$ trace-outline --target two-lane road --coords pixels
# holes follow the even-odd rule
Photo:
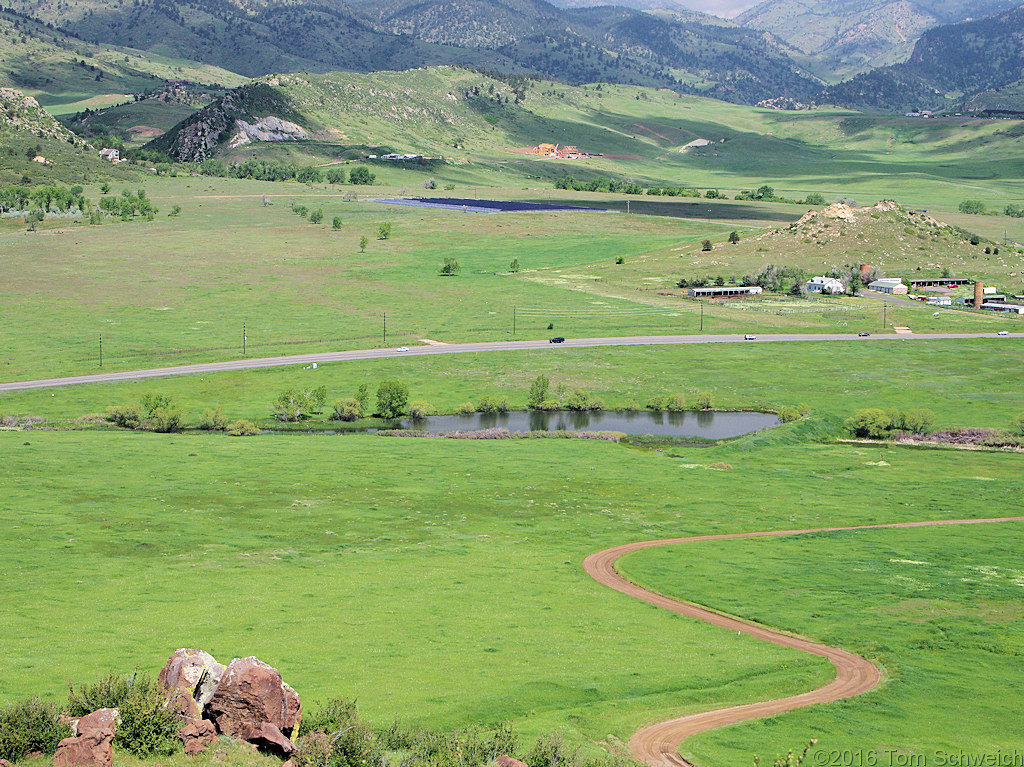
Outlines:
[[[863,342],[997,338],[996,333],[943,333],[920,335],[882,335],[863,337],[851,334],[758,334],[754,340],[746,340],[743,335],[687,335],[608,337],[570,339],[560,344],[553,344],[546,340],[508,341],[431,345],[411,347],[407,351],[399,352],[392,348],[341,351],[246,359],[106,373],[0,383],[0,392],[183,375],[200,374],[283,366],[388,358],[448,354],[549,349],[553,351],[581,348],[620,346],[701,344],[718,343],[813,342]],[[1009,338],[1024,338],[1024,333],[1011,333]]]

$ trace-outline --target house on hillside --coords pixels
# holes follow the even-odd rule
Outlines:
[[[841,281],[832,277],[820,276],[816,276],[807,282],[805,288],[808,293],[829,294],[837,294],[844,293],[845,289]]]
[[[115,164],[120,162],[119,154],[119,150],[115,148],[103,148],[99,153],[102,158],[106,159]]]
[[[869,283],[868,288],[875,291],[888,294],[899,295],[904,295],[908,293],[908,287],[898,278],[881,278]]]

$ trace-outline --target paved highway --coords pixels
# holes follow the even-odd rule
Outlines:
[[[570,339],[561,344],[552,344],[546,340],[516,341],[431,345],[411,347],[401,353],[392,348],[356,350],[246,359],[158,368],[0,383],[0,391],[13,391],[94,383],[112,382],[180,375],[201,374],[271,367],[385,358],[467,353],[548,349],[553,353],[562,353],[570,349],[615,346],[668,345],[724,343],[758,344],[781,342],[882,342],[986,338],[997,338],[996,333],[891,334],[863,337],[851,334],[758,334],[754,340],[745,340],[744,335],[680,335],[588,338]],[[1024,333],[1011,333],[1009,338],[1024,338]]]

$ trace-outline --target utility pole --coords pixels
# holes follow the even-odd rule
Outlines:
[[[103,349],[102,332],[99,335],[99,367],[103,368]]]
[[[516,307],[514,304],[513,309],[513,335],[516,335]]]
[[[387,331],[386,320],[386,311],[383,314],[383,345],[386,346],[387,344],[386,335]]]
[[[626,212],[628,216],[630,213],[630,201],[628,198],[626,201],[627,205],[627,209]]]
[[[246,356],[246,344],[247,340],[246,327],[246,323],[247,322],[243,321],[243,357]]]
[[[883,301],[883,309],[882,326],[883,331],[886,326],[886,320],[887,302]]]
[[[700,331],[703,332],[704,305],[704,301],[700,301]]]

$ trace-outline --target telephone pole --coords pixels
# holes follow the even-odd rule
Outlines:
[[[883,301],[883,307],[882,326],[883,331],[886,326],[886,320],[887,302]]]
[[[386,320],[386,311],[383,314],[383,345],[386,346],[387,344],[386,335],[387,331]]]
[[[700,331],[703,332],[704,305],[704,301],[700,301]]]
[[[246,344],[247,340],[246,327],[246,323],[247,322],[243,321],[243,357],[246,356]]]
[[[516,333],[516,307],[514,304],[513,309],[513,335],[517,334]]]
[[[103,368],[103,349],[102,332],[99,335],[99,367]]]

